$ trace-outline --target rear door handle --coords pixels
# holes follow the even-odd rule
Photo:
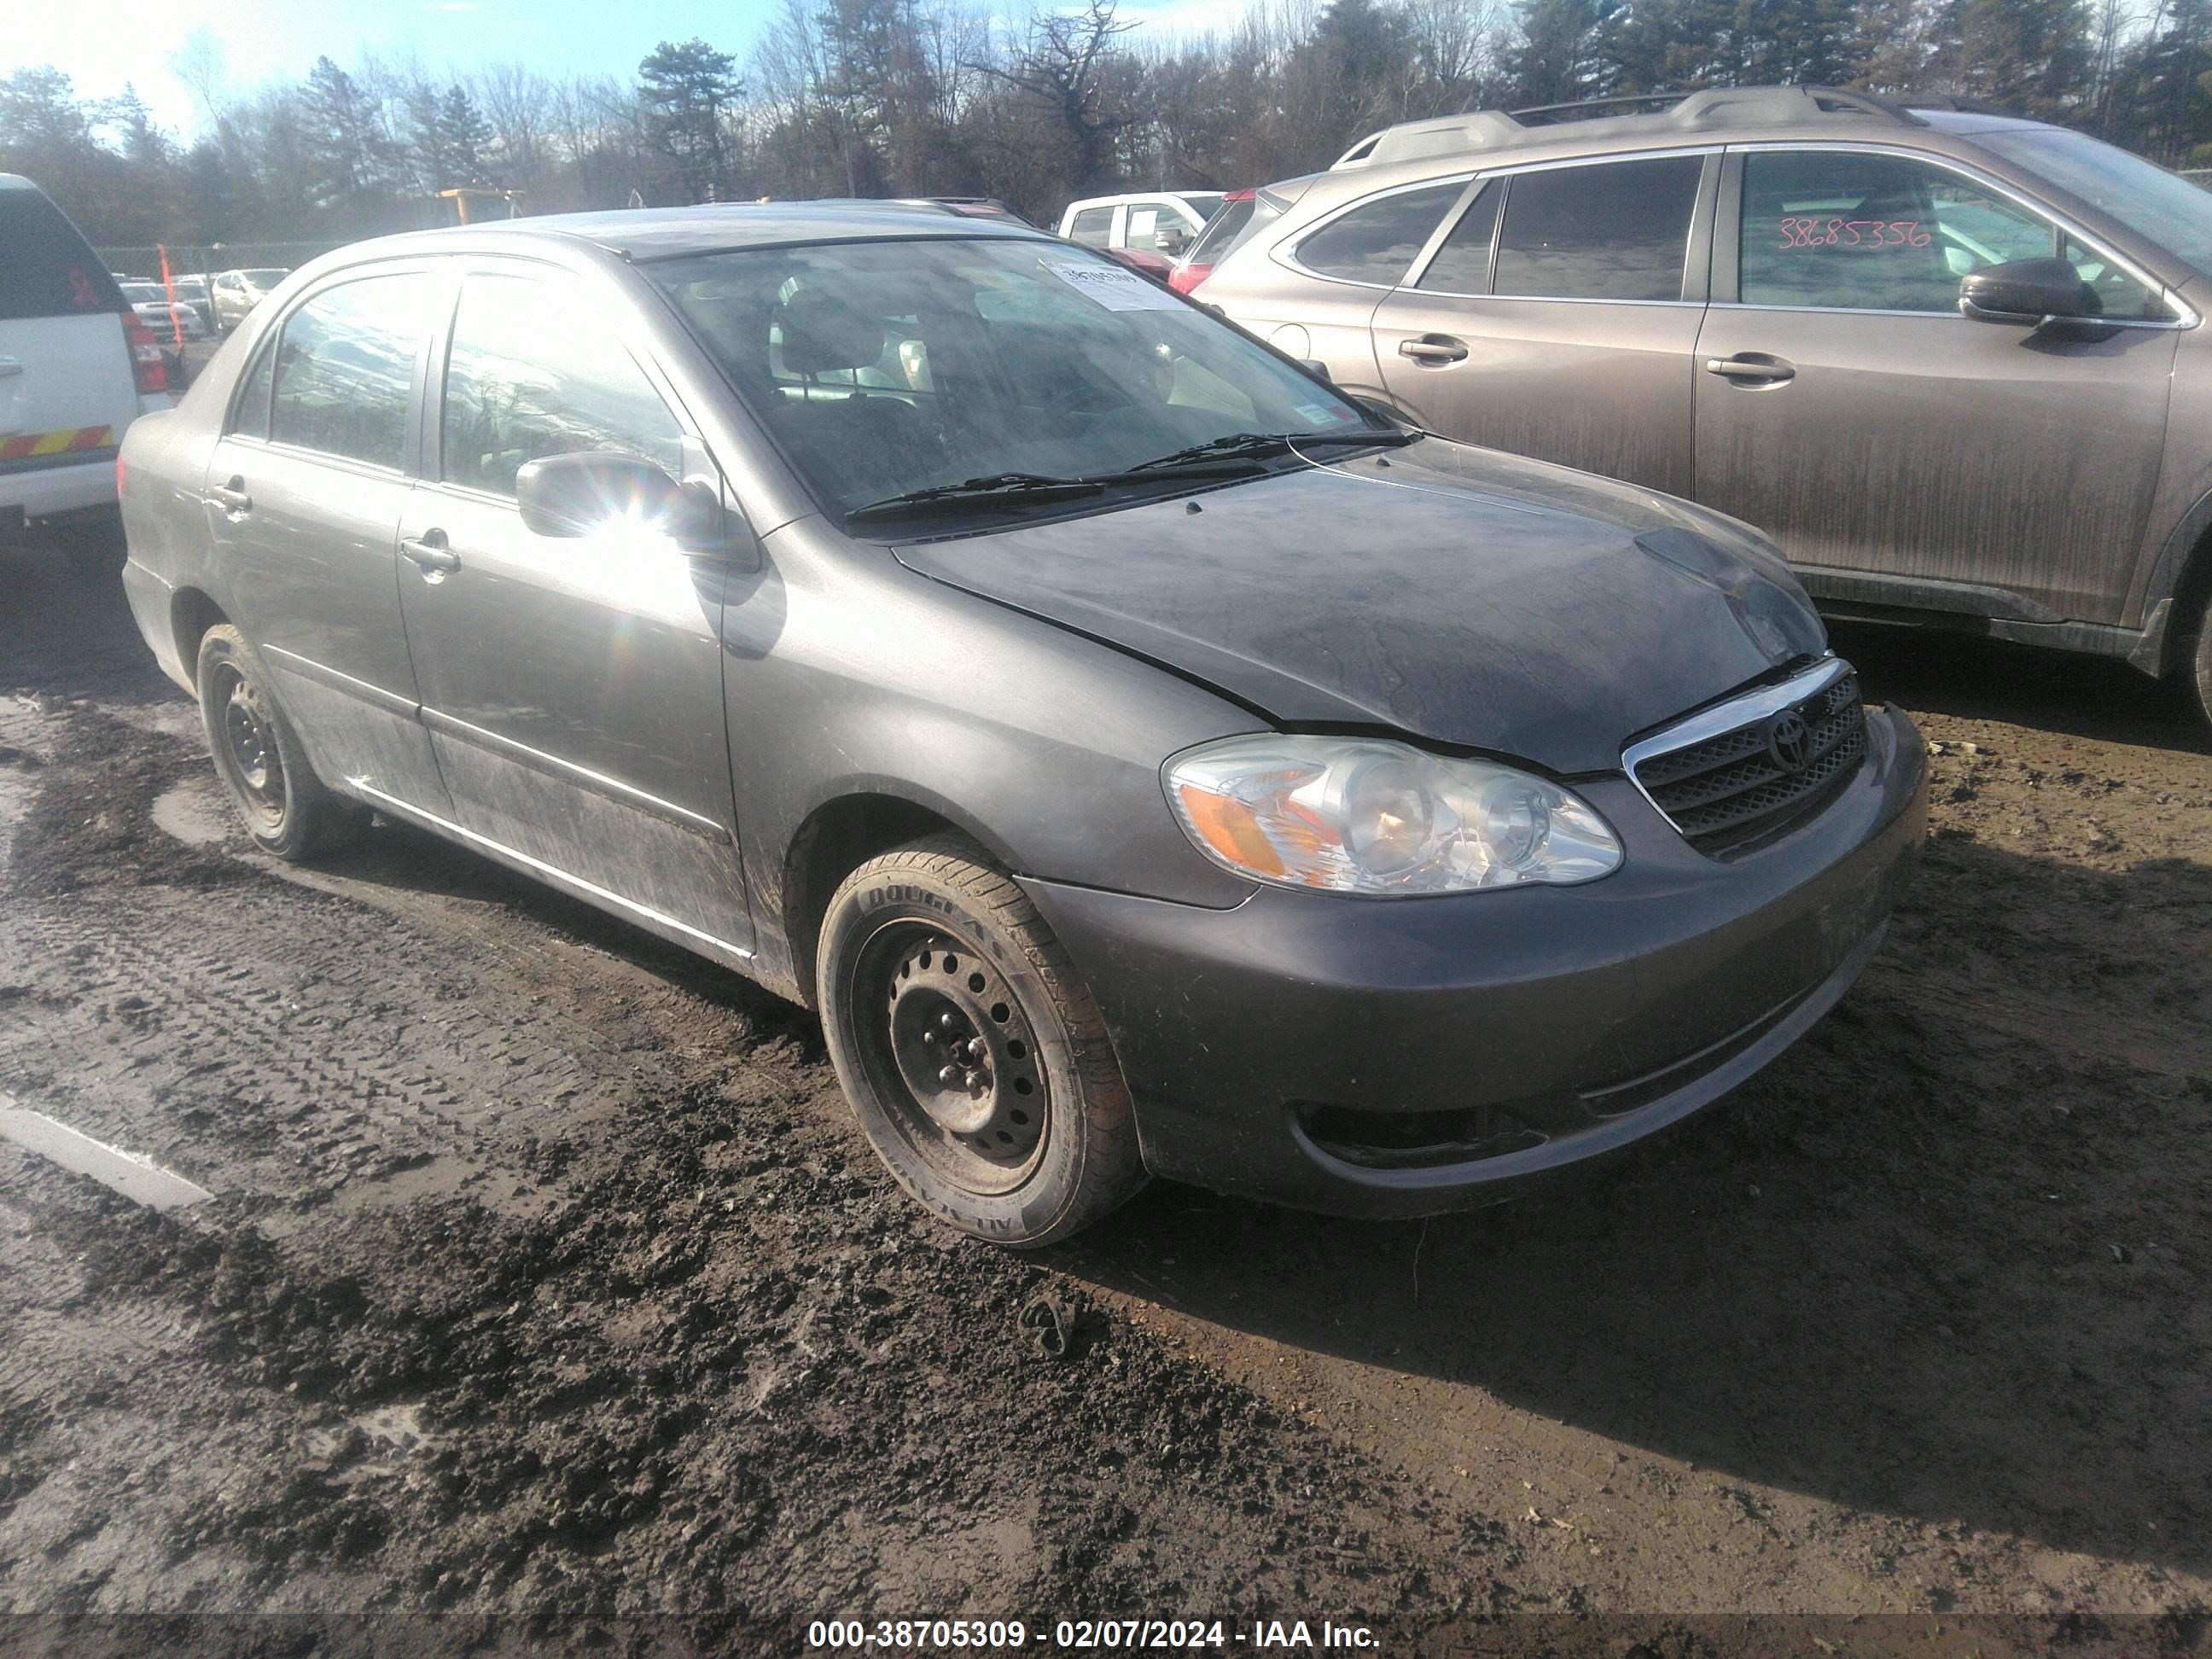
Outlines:
[[[21,374],[23,371],[23,365],[20,361],[11,357],[0,356],[0,378],[5,378]]]
[[[1704,364],[1706,372],[1743,385],[1770,385],[1785,382],[1795,377],[1794,366],[1781,359],[1761,354],[1742,353],[1726,358],[1707,358]]]
[[[210,486],[208,494],[228,515],[241,516],[251,512],[253,503],[251,496],[245,489],[245,481],[241,476],[234,476],[226,485]]]
[[[1399,355],[1414,362],[1441,366],[1464,361],[1469,355],[1469,349],[1462,342],[1445,336],[1430,335],[1401,340],[1398,347]]]
[[[425,580],[434,585],[461,567],[461,560],[449,548],[445,532],[435,528],[426,531],[422,538],[402,538],[399,545],[402,555],[416,564]]]

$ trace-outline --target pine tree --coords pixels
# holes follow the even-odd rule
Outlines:
[[[732,57],[696,38],[681,45],[663,41],[640,65],[641,90],[651,143],[672,163],[684,202],[699,202],[722,198],[734,184],[726,117],[743,90]]]

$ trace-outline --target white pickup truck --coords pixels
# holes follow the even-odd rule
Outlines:
[[[158,340],[133,311],[109,270],[62,211],[28,179],[0,173],[0,545],[32,541],[60,548],[87,574],[118,569],[123,556],[115,463],[123,433],[141,412],[169,406],[167,374]]]

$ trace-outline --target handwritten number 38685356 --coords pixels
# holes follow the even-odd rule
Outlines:
[[[1922,247],[1929,246],[1933,237],[1919,221],[1878,221],[1792,216],[1784,216],[1779,220],[1780,249],[1845,246],[1874,250],[1909,246]]]

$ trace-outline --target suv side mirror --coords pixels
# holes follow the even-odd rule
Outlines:
[[[2101,313],[2100,301],[2072,264],[2063,258],[2037,258],[1991,265],[1969,274],[1961,280],[1959,305],[1962,315],[1977,321],[2036,325],[2052,319],[2073,319],[2098,318]]]
[[[661,467],[640,457],[609,450],[560,454],[526,463],[516,474],[516,501],[525,526],[536,534],[550,538],[580,538],[619,520],[629,520],[666,535],[688,551],[720,552],[726,539],[726,517],[720,503],[704,485],[682,486]]]

